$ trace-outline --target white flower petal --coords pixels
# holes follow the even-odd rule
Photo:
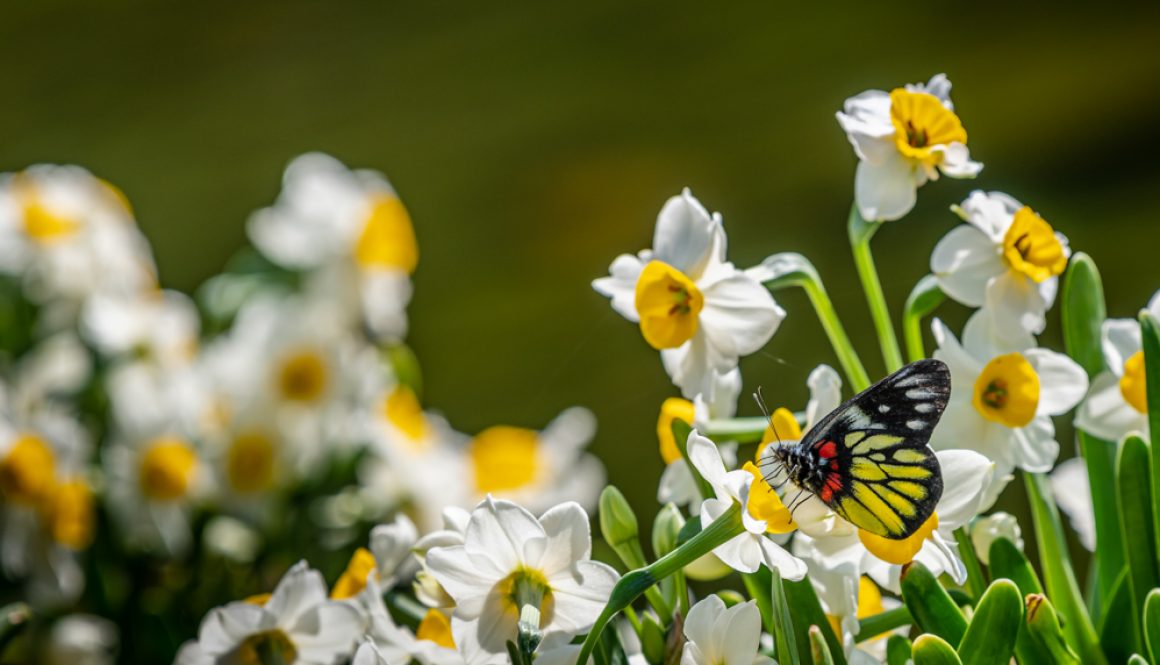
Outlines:
[[[989,282],[986,290],[985,307],[991,310],[996,331],[1003,337],[1013,339],[1026,333],[1039,334],[1044,330],[1046,323],[1045,317],[1046,305],[1036,284],[1024,275],[1011,271],[1007,271]]]
[[[724,662],[728,664],[748,665],[752,663],[760,645],[761,625],[761,617],[755,601],[751,600],[734,606],[725,610],[726,620],[725,630],[716,636],[723,649]]]
[[[619,579],[618,575],[611,567],[599,562],[586,560],[577,562],[574,574],[565,574],[549,579],[555,603],[551,626],[570,635],[586,632],[603,610],[609,599],[613,587]]]
[[[1040,396],[1036,415],[1060,415],[1070,410],[1078,404],[1088,389],[1087,373],[1073,360],[1067,356],[1045,349],[1038,348],[1026,350],[1022,353],[1038,374],[1040,385]]]
[[[600,294],[610,298],[612,307],[625,318],[633,322],[639,322],[639,317],[635,305],[635,289],[643,264],[639,257],[629,254],[624,254],[615,258],[609,269],[610,276],[596,279],[592,283],[592,287]]]
[[[1032,472],[1047,472],[1053,467],[1059,454],[1059,443],[1055,440],[1054,425],[1049,416],[1036,416],[1027,426],[1012,430],[1013,437],[1012,442],[1014,446],[1017,466],[1025,471]]]
[[[588,516],[581,506],[574,502],[566,502],[550,509],[540,517],[539,521],[546,535],[545,550],[540,562],[528,562],[538,568],[543,574],[550,577],[560,572],[569,570],[575,563],[589,558],[591,551],[591,540]]]
[[[1072,527],[1076,532],[1083,547],[1094,552],[1096,545],[1096,536],[1094,510],[1091,496],[1090,481],[1085,463],[1082,458],[1072,458],[1061,463],[1049,476],[1053,493],[1060,508],[1068,517]]]
[[[917,197],[917,183],[913,166],[895,151],[893,151],[877,165],[864,160],[858,163],[855,179],[855,201],[863,218],[868,221],[887,221],[896,220],[904,216],[914,207]]]
[[[1131,319],[1106,319],[1103,324],[1101,330],[1101,344],[1105,360],[1110,370],[1117,376],[1122,375],[1125,362],[1133,355],[1142,349],[1142,337],[1138,321]]]
[[[842,381],[837,372],[830,366],[823,364],[812,370],[807,379],[810,396],[806,409],[806,427],[807,431],[841,404]]]
[[[670,198],[659,213],[653,241],[654,259],[667,263],[696,282],[720,246],[718,235],[724,236],[719,224],[686,188],[681,195]]]
[[[690,643],[710,645],[716,642],[715,628],[718,617],[726,610],[724,602],[715,594],[710,594],[695,604],[689,611],[684,623],[683,631],[686,638]]]
[[[317,606],[300,616],[289,632],[297,649],[299,660],[305,663],[316,663],[320,665],[327,665],[345,657],[349,658],[356,642],[365,629],[365,619],[353,604],[339,602],[327,602]]]
[[[489,496],[474,509],[465,534],[465,546],[471,554],[483,555],[493,560],[500,569],[514,570],[521,564],[525,545],[528,540],[545,537],[544,530],[534,516],[524,508],[510,501],[493,499]]]
[[[688,437],[686,450],[690,461],[700,474],[713,488],[717,494],[717,499],[732,499],[726,490],[726,471],[719,451],[714,443],[693,430]]]
[[[739,357],[754,353],[767,343],[785,317],[785,312],[777,304],[768,290],[758,282],[739,271],[733,271],[732,275],[714,282],[704,290],[704,306],[699,318],[699,326],[722,363],[711,368],[719,372],[727,372],[733,369]]]
[[[1125,401],[1119,385],[1119,378],[1110,371],[1105,371],[1094,379],[1089,393],[1078,409],[1075,420],[1075,426],[1100,439],[1117,443],[1130,432],[1135,431],[1148,433],[1148,422],[1146,414],[1142,414]]]
[[[325,582],[319,572],[308,567],[305,561],[300,561],[288,570],[273,592],[265,607],[273,616],[277,617],[279,626],[287,627],[293,624],[303,612],[327,600],[327,590]]]
[[[235,602],[213,610],[203,619],[199,630],[198,643],[201,649],[207,656],[214,657],[225,654],[234,649],[248,636],[273,625],[273,617],[260,606],[242,602]]]
[[[984,305],[987,283],[1007,271],[999,249],[987,235],[975,226],[964,224],[953,229],[938,242],[931,256],[931,269],[944,293],[957,302],[973,307]]]
[[[968,450],[945,450],[937,453],[943,477],[944,491],[937,507],[940,527],[946,526],[952,529],[966,523],[976,515],[982,495],[992,475],[992,462],[981,454]]]

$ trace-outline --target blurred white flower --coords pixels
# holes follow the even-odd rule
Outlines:
[[[611,299],[612,307],[629,321],[638,322],[645,341],[660,351],[665,369],[687,399],[707,391],[714,372],[723,374],[735,369],[741,356],[752,354],[765,345],[777,329],[785,314],[762,284],[726,260],[726,238],[719,213],[711,215],[687,189],[681,195],[669,199],[658,216],[652,248],[617,257],[610,267],[610,276],[593,280],[593,289]]]
[[[1076,456],[1059,464],[1049,477],[1056,502],[1061,510],[1068,516],[1071,525],[1083,547],[1088,550],[1094,552],[1097,546],[1094,510],[1089,477],[1085,462],[1082,458]]]
[[[681,665],[773,665],[773,659],[758,653],[761,635],[761,617],[755,601],[740,603],[728,608],[717,595],[712,594],[695,604],[689,611],[684,623],[684,634],[686,639],[681,657]]]
[[[129,294],[156,287],[156,273],[148,244],[137,228],[124,195],[111,185],[77,166],[36,165],[16,174],[0,174],[0,273],[20,276],[29,299],[46,306],[48,311],[41,324],[57,329],[71,324],[82,301],[89,295],[97,291]]]
[[[913,84],[890,91],[870,90],[846,100],[843,111],[837,113],[837,118],[859,158],[855,181],[855,202],[863,218],[870,221],[896,220],[906,215],[915,205],[917,189],[930,180],[937,180],[940,173],[955,178],[971,178],[978,174],[983,165],[970,160],[966,133],[949,97],[951,84],[944,74],[937,74],[926,84]]]
[[[349,599],[361,594],[366,590],[372,595],[381,595],[383,589],[388,590],[414,573],[418,566],[411,556],[411,551],[417,541],[418,535],[414,524],[406,516],[399,514],[393,523],[377,525],[370,534],[370,548],[357,548],[346,568],[331,590],[331,597],[335,599]]]
[[[1147,437],[1149,430],[1144,357],[1139,322],[1134,319],[1108,319],[1103,322],[1101,330],[1101,346],[1107,369],[1093,379],[1090,391],[1077,411],[1074,425],[1095,437],[1117,443],[1131,432],[1138,432]],[[1160,321],[1160,291],[1149,300],[1147,311]]]
[[[261,537],[253,528],[241,521],[227,515],[215,515],[206,523],[202,537],[202,543],[206,550],[224,558],[240,563],[249,563],[254,560],[261,544]]]
[[[151,362],[163,367],[186,367],[194,358],[198,349],[199,317],[194,303],[184,294],[169,290],[152,290],[128,294],[96,293],[87,300],[81,314],[80,328],[86,340],[103,355],[111,357],[129,357],[134,360]]]
[[[112,665],[116,660],[116,654],[119,643],[119,633],[116,625],[107,619],[92,615],[78,614],[70,614],[59,619],[53,624],[46,648],[45,658],[47,665]]]
[[[1010,541],[1022,552],[1024,544],[1021,530],[1015,516],[1005,512],[996,512],[989,515],[975,519],[971,524],[969,529],[972,545],[980,561],[985,565],[990,565],[989,558],[991,544],[998,538],[1004,538]]]
[[[1024,333],[1040,334],[1046,325],[1045,314],[1055,300],[1060,276],[1066,267],[1070,252],[1067,240],[1030,208],[1003,193],[975,191],[955,211],[967,222],[950,231],[936,246],[931,257],[931,269],[944,293],[956,301],[972,307],[986,307],[994,313],[992,321],[1001,337],[1014,340]]]
[[[1087,377],[1083,369],[1065,355],[1036,347],[1030,334],[1011,340],[995,337],[988,312],[984,309],[974,314],[965,326],[962,345],[940,320],[936,319],[932,326],[938,347],[933,356],[947,363],[955,386],[942,417],[932,434],[931,446],[936,449],[970,448],[981,453],[996,463],[996,475],[1004,478],[1015,468],[1033,472],[1046,472],[1052,468],[1060,451],[1051,417],[1065,413],[1077,404],[1087,389]]]
[[[695,431],[690,432],[687,447],[690,461],[713,490],[716,496],[705,500],[699,510],[703,529],[719,518],[737,503],[741,505],[741,514],[745,531],[712,551],[723,563],[740,572],[753,573],[762,565],[778,570],[784,579],[799,580],[806,574],[806,565],[768,537],[766,533],[783,533],[792,529],[789,513],[773,493],[763,495],[764,501],[759,503],[754,500],[751,488],[756,482],[764,480],[747,470],[727,471],[715,444]]]
[[[541,610],[542,648],[546,650],[566,643],[574,636],[589,629],[606,604],[618,576],[610,566],[590,560],[591,544],[588,516],[578,504],[570,502],[553,507],[538,519],[517,504],[488,497],[472,512],[462,545],[432,548],[426,555],[426,566],[455,602],[451,625],[455,643],[468,664],[505,663],[508,659],[505,643],[516,638],[521,607],[532,604]]]
[[[328,285],[325,290],[340,297],[354,295],[351,305],[375,334],[386,337],[402,337],[407,332],[406,308],[412,293],[410,278],[418,263],[418,247],[409,214],[389,182],[378,172],[364,170],[352,171],[333,158],[318,152],[302,155],[290,163],[283,176],[283,189],[274,206],[257,211],[248,222],[248,235],[260,251],[277,264],[291,269],[311,271],[313,278]]]
[[[600,491],[604,488],[605,470],[599,459],[584,450],[595,434],[596,422],[591,412],[581,407],[572,407],[565,410],[541,431],[503,425],[493,426],[477,434],[467,447],[468,485],[473,489],[472,500],[492,495],[525,505],[531,510],[541,511],[564,501],[575,501],[588,508],[595,507]]]
[[[736,412],[737,399],[742,387],[741,373],[738,369],[722,374],[712,371],[707,391],[700,393],[691,401],[680,398],[668,398],[662,404],[657,424],[657,431],[660,454],[666,465],[658,486],[657,499],[662,504],[671,502],[683,506],[699,505],[703,498],[686,461],[681,455],[673,434],[672,424],[679,419],[694,428],[712,420],[732,418]],[[736,446],[727,443],[721,447],[721,453],[731,467],[736,461]]]
[[[368,594],[370,623],[367,633],[368,640],[359,646],[352,665],[391,665],[413,661],[423,665],[463,665],[464,659],[455,646],[449,617],[440,610],[429,609],[414,633],[394,623],[384,604],[381,593]]]
[[[300,562],[289,569],[270,596],[234,602],[211,611],[202,621],[197,642],[183,647],[175,662],[184,665],[207,665],[223,662],[260,662],[259,653],[274,654],[283,662],[307,665],[330,665],[353,655],[355,643],[366,627],[365,618],[353,604],[328,600],[325,583],[318,572]]]

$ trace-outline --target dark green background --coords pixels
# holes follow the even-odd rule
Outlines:
[[[924,187],[914,213],[878,234],[875,247],[891,308],[898,311],[911,286],[926,270],[932,245],[957,221],[946,209],[976,187],[1005,190],[1033,207],[1099,262],[1113,315],[1132,315],[1159,285],[1156,196],[1160,182],[1160,5],[1097,5],[1084,12],[1026,6],[1011,14],[996,3],[753,4],[644,2],[540,3],[153,2],[8,2],[0,18],[0,170],[46,161],[83,164],[127,192],[155,249],[164,285],[192,291],[243,244],[246,215],[276,197],[282,166],[301,151],[324,150],[353,165],[387,173],[413,213],[422,250],[409,338],[424,364],[428,401],[468,433],[497,422],[539,427],[571,403],[593,408],[602,425],[593,449],[605,459],[612,479],[648,514],[660,467],[653,428],[659,402],[673,392],[655,352],[588,286],[617,254],[648,246],[656,213],[666,198],[688,184],[707,206],[724,214],[733,261],[745,267],[779,251],[802,251],[814,260],[873,376],[882,370],[844,235],[856,159],[832,116],[848,95],[949,74],[974,157],[987,164],[977,183],[945,180]],[[806,373],[819,362],[836,363],[804,296],[778,294],[790,317],[767,348],[743,364],[747,390],[762,384],[772,402],[802,408]],[[966,311],[947,305],[941,314],[958,326]],[[1054,327],[1043,341],[1059,346]]]

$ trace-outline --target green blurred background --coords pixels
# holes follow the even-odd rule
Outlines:
[[[1160,284],[1156,200],[1160,178],[1160,4],[1002,9],[999,3],[881,4],[596,2],[581,3],[178,2],[7,2],[0,16],[0,170],[41,162],[81,163],[126,191],[154,248],[165,286],[192,291],[244,244],[247,214],[274,200],[284,164],[304,150],[325,150],[353,166],[383,170],[413,213],[422,250],[409,336],[424,365],[428,402],[468,433],[497,422],[540,427],[568,404],[588,405],[601,421],[594,449],[633,502],[650,515],[660,466],[653,427],[661,399],[674,393],[654,350],[588,286],[617,254],[649,246],[656,211],[685,185],[726,220],[732,260],[743,268],[779,251],[801,251],[815,261],[872,375],[883,371],[844,235],[856,159],[832,116],[846,98],[868,88],[890,88],[946,71],[975,157],[987,164],[978,182],[944,180],[924,187],[914,213],[876,236],[875,248],[890,304],[897,313],[913,283],[927,271],[930,249],[957,220],[946,208],[976,187],[1005,190],[1033,207],[1101,265],[1112,315],[1131,316]],[[742,363],[747,390],[762,385],[772,402],[802,408],[809,369],[835,360],[802,293],[778,294],[790,316],[766,350]],[[965,319],[965,309],[945,305],[940,314],[957,328]],[[1043,343],[1060,345],[1055,320]],[[1022,503],[1015,485],[1006,504]]]

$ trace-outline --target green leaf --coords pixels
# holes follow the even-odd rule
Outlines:
[[[640,640],[643,654],[650,663],[658,663],[663,661],[666,650],[666,643],[665,630],[654,615],[646,613],[641,620]],[[608,631],[612,633],[616,631]]]
[[[755,601],[762,619],[762,624],[766,632],[772,635],[775,630],[771,596],[772,580],[769,569],[763,566],[753,573],[743,574],[742,579],[750,598]]]
[[[904,605],[859,620],[859,632],[855,637],[855,642],[862,642],[896,629],[914,623],[913,619],[908,608]]]
[[[1017,632],[1010,628],[1023,622],[1023,597],[1015,583],[1006,579],[999,579],[992,583],[980,599],[964,636],[957,649],[958,654],[964,665],[1004,665],[1010,661],[1015,649]]]
[[[808,577],[798,581],[785,581],[783,585],[788,605],[792,608],[794,624],[798,634],[797,639],[799,646],[812,640],[811,631],[817,630],[826,643],[831,656],[829,661],[839,665],[845,665],[845,655],[841,640],[836,636]]]
[[[1017,585],[1022,598],[1030,594],[1042,594],[1042,588],[1034,569],[1023,553],[1007,538],[999,538],[992,542],[989,552],[990,569],[994,577],[1010,579]],[[1022,665],[1036,665],[1050,662],[1049,657],[1030,636],[1025,622],[1020,621],[1015,647],[1016,660]]]
[[[1126,566],[1114,584],[1110,597],[1106,603],[1106,608],[1099,631],[1101,647],[1110,662],[1124,662],[1135,648],[1133,631],[1123,629],[1133,623],[1135,619],[1128,579],[1128,571]]]
[[[1048,479],[1044,473],[1023,473],[1031,509],[1036,540],[1039,547],[1040,559],[1045,589],[1061,615],[1066,618],[1064,632],[1068,644],[1090,665],[1102,665],[1107,662],[1099,644],[1096,632],[1089,616],[1072,567],[1058,509],[1053,500]]]
[[[939,636],[952,644],[959,644],[967,630],[967,620],[935,576],[921,563],[914,562],[903,568],[901,586],[903,600],[917,624],[924,632]]]
[[[1132,654],[1128,661],[1128,665],[1149,665],[1148,661],[1138,654]]]
[[[918,281],[908,297],[905,305],[902,323],[904,340],[909,361],[915,362],[926,357],[922,334],[922,319],[928,316],[946,300],[946,296],[941,289],[935,276],[928,274]]]
[[[1060,665],[1077,665],[1081,662],[1069,646],[1060,625],[1059,618],[1052,604],[1044,595],[1031,594],[1026,597],[1026,608],[1025,621],[1032,637],[1041,648],[1049,654],[1050,662]],[[1105,662],[1101,651],[1100,662]]]
[[[835,661],[821,629],[816,625],[809,626],[809,638],[812,658],[815,665],[835,665]]]
[[[1160,432],[1160,325],[1147,310],[1140,312],[1139,318],[1141,330],[1145,367],[1149,430],[1153,433]],[[1160,455],[1152,460],[1152,490],[1153,538],[1160,538],[1160,459]],[[1154,555],[1160,555],[1160,540],[1154,540]]]
[[[1092,379],[1105,368],[1101,344],[1101,329],[1106,313],[1101,278],[1094,262],[1086,253],[1079,252],[1072,256],[1065,274],[1061,290],[1061,314],[1065,345],[1068,355],[1084,368]]]
[[[1128,584],[1132,602],[1134,620],[1120,629],[1134,631],[1135,652],[1142,648],[1139,619],[1143,616],[1144,602],[1148,592],[1160,583],[1160,573],[1157,568],[1153,528],[1150,474],[1150,452],[1148,444],[1138,436],[1130,435],[1123,441],[1117,463],[1117,484],[1121,524],[1128,564]]]
[[[770,572],[771,580],[771,596],[774,631],[773,635],[778,655],[778,664],[783,665],[798,665],[800,661],[798,645],[795,636],[792,617],[787,603],[780,571],[773,568]]]
[[[912,645],[909,639],[904,636],[895,634],[889,637],[887,641],[886,654],[886,659],[887,665],[908,665],[912,659]]]
[[[1160,589],[1153,589],[1147,595],[1144,606],[1143,627],[1145,645],[1153,662],[1159,662],[1160,654]]]
[[[915,665],[962,665],[962,662],[950,644],[939,636],[931,634],[922,634],[914,641],[912,649],[913,658]]]

